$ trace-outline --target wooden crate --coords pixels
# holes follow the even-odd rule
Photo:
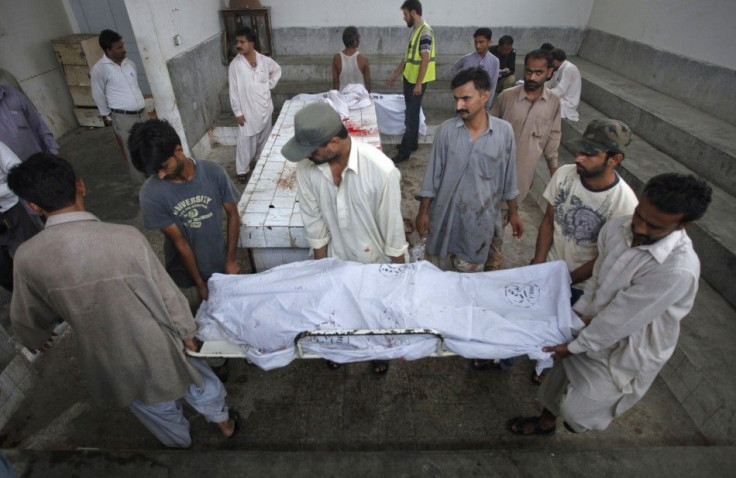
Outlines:
[[[77,65],[86,66],[90,68],[105,55],[100,47],[98,41],[98,35],[88,34],[74,34],[50,41],[59,61],[63,65]]]

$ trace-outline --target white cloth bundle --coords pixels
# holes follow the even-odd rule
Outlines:
[[[389,135],[396,135],[403,134],[405,130],[404,119],[405,121],[405,107],[404,96],[400,94],[385,94],[371,93],[369,97],[374,101],[379,129],[381,133]],[[419,132],[422,136],[427,134],[426,118],[422,109],[420,109],[419,128]]]
[[[331,259],[287,264],[261,273],[249,275],[213,275],[209,282],[209,300],[203,303],[196,317],[199,327],[199,337],[204,340],[227,340],[241,345],[248,358],[265,370],[286,365],[296,357],[294,337],[302,331],[345,329],[428,328],[436,329],[444,336],[446,349],[468,358],[506,358],[526,354],[532,359],[549,359],[537,368],[550,364],[549,354],[540,351],[543,346],[569,342],[583,324],[570,307],[569,272],[563,261],[494,272],[466,274],[441,271],[426,261],[402,265],[382,264],[362,264]],[[349,336],[306,338],[301,343],[305,350],[335,362],[350,362],[377,359],[416,359],[428,356],[436,349],[437,341],[431,336]]]

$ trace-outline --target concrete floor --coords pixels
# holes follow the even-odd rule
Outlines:
[[[426,450],[476,450],[510,449],[573,452],[649,447],[697,447],[708,445],[663,381],[657,379],[647,396],[606,431],[575,435],[560,427],[554,437],[517,437],[505,432],[505,422],[515,415],[536,413],[536,386],[531,383],[532,363],[522,358],[510,372],[471,370],[467,360],[455,357],[392,363],[389,374],[380,378],[371,373],[368,364],[353,364],[332,372],[319,360],[299,360],[284,368],[266,372],[241,360],[231,360],[227,402],[244,416],[242,434],[229,441],[188,408],[192,425],[193,451],[235,450],[291,452],[308,450],[330,452],[343,451],[410,452]],[[90,403],[77,361],[75,330],[69,330],[36,365],[39,381],[0,436],[0,448],[42,451],[92,449],[127,451],[151,451],[164,449],[127,410]],[[61,138],[61,154],[72,162],[87,186],[86,207],[103,220],[141,226],[135,191],[131,186],[109,129],[79,129]],[[520,207],[527,232],[522,240],[506,239],[506,268],[527,264],[532,255],[541,211],[529,199]],[[430,146],[422,145],[412,159],[400,165],[404,195],[402,211],[409,228],[418,206],[413,197],[421,182]],[[233,176],[233,147],[216,147],[209,158],[222,162]],[[146,233],[155,250],[161,251],[162,235],[155,231]],[[250,267],[245,252],[240,258],[244,271]],[[19,470],[25,465],[22,452],[16,457]],[[389,156],[395,147],[386,145]]]

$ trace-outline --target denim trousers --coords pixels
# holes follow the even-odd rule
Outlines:
[[[413,91],[415,84],[408,82],[406,78],[402,78],[403,82],[403,92],[406,106],[405,111],[405,129],[399,149],[399,155],[403,157],[409,157],[412,151],[416,149],[418,145],[419,123],[419,119],[422,101],[427,84],[422,84],[422,94],[417,96],[414,95]]]

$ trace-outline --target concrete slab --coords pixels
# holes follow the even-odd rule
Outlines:
[[[582,100],[610,117],[623,120],[640,136],[652,145],[678,161],[699,175],[722,188],[731,195],[736,195],[736,126],[716,118],[682,102],[581,58],[570,58],[579,67],[582,77]]]

